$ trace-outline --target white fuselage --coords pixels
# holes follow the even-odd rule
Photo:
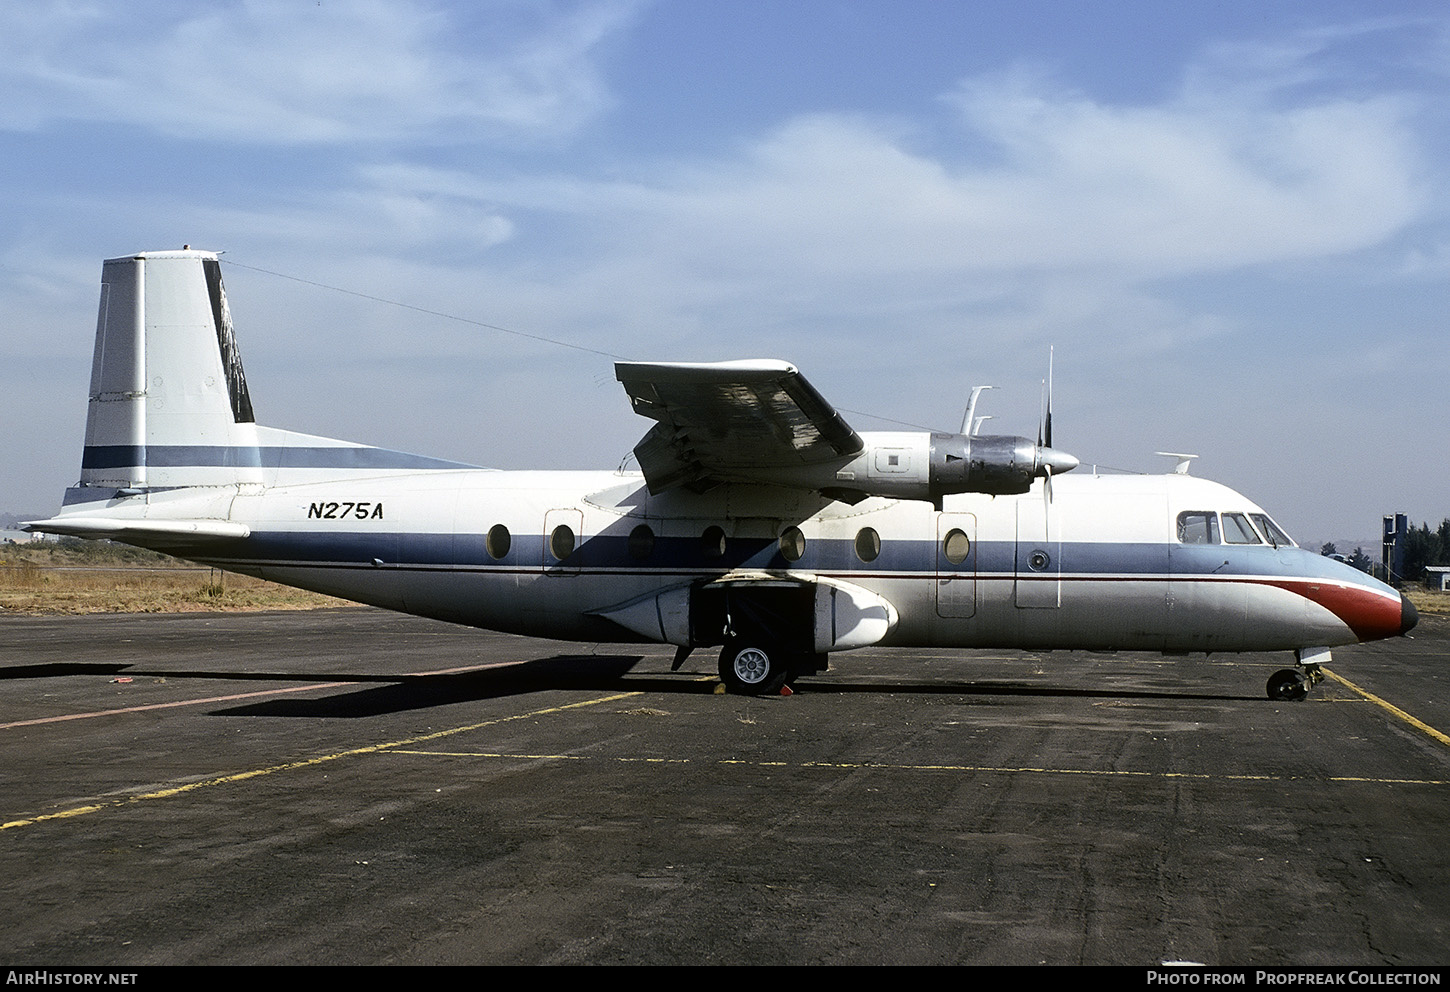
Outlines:
[[[1183,511],[1263,513],[1227,487],[1189,476],[1072,476],[1055,480],[1050,504],[1040,489],[1018,496],[953,496],[939,513],[927,502],[872,498],[853,506],[790,489],[725,485],[699,496],[680,489],[651,497],[637,474],[436,470],[322,482],[173,490],[113,501],[107,511],[231,521],[251,531],[232,555],[217,547],[195,557],[228,569],[409,613],[527,635],[590,640],[677,640],[664,633],[652,638],[600,616],[618,605],[664,590],[738,574],[834,581],[875,593],[898,614],[882,645],[1202,651],[1276,650],[1342,644],[1398,632],[1400,595],[1347,566],[1291,546],[1182,543],[1175,535],[1175,521]],[[783,552],[782,534],[793,527],[802,540]],[[560,527],[569,529],[569,547],[553,544]]]

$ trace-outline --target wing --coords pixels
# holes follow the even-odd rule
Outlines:
[[[794,468],[848,459],[863,450],[863,440],[791,364],[771,359],[716,363],[616,363],[616,378],[624,385],[636,412],[658,422],[633,450],[652,494],[683,485],[701,492],[723,481],[752,481],[772,469]]]

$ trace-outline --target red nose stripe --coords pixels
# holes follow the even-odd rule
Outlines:
[[[1316,582],[1300,580],[1277,580],[1269,583],[1302,596],[1329,610],[1350,628],[1361,642],[1397,636],[1401,631],[1402,619],[1402,607],[1398,595],[1392,598],[1358,586],[1346,586],[1328,582]]]

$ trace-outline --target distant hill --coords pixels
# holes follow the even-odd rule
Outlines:
[[[1381,542],[1378,536],[1368,538],[1349,539],[1345,538],[1332,538],[1327,541],[1323,539],[1301,542],[1301,548],[1318,552],[1326,542],[1334,544],[1338,553],[1348,557],[1357,548],[1362,549],[1364,553],[1376,562],[1380,560]]]

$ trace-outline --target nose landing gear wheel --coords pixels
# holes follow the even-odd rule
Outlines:
[[[777,649],[746,642],[726,643],[721,653],[719,663],[720,676],[728,691],[739,694],[758,695],[778,693],[791,672],[785,654]]]
[[[1267,694],[1270,699],[1281,701],[1300,701],[1308,696],[1308,679],[1298,671],[1291,669],[1283,669],[1274,673],[1267,682]]]

